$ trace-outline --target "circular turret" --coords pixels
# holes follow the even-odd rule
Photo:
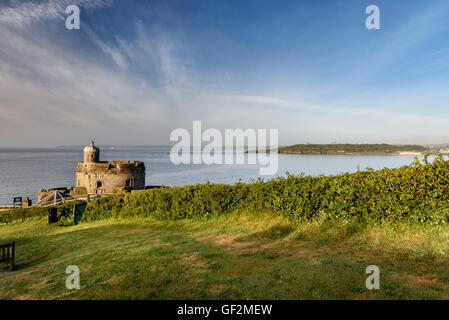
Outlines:
[[[86,146],[84,149],[84,163],[92,163],[99,162],[100,156],[100,149],[94,145],[94,141],[92,141],[90,145]]]

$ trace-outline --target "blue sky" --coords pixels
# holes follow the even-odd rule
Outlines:
[[[84,144],[92,138],[102,144],[169,144],[169,133],[177,127],[191,130],[192,120],[202,120],[204,128],[279,128],[280,144],[345,142],[354,143],[449,143],[449,2],[442,0],[433,1],[335,0],[324,1],[212,0],[197,1],[43,0],[39,1],[0,1],[0,147]],[[81,30],[65,29],[65,7],[76,3],[81,9]],[[380,8],[381,30],[367,30],[365,8],[372,3]]]

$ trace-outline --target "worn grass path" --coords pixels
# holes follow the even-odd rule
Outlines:
[[[321,223],[295,225],[281,218],[274,218],[266,214],[237,213],[229,216],[200,221],[161,222],[150,219],[112,220],[70,226],[56,225],[48,226],[44,220],[0,226],[0,243],[15,239],[17,244],[17,272],[0,274],[0,299],[449,299],[449,226],[397,226],[368,227],[353,223],[342,223],[332,226]],[[378,265],[381,271],[381,290],[370,291],[365,288],[365,268],[369,265]],[[81,290],[67,290],[65,286],[67,265],[78,265],[81,272]]]

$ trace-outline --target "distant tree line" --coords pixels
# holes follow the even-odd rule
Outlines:
[[[400,152],[412,151],[421,152],[425,152],[426,150],[425,146],[415,145],[401,145],[379,144],[299,144],[280,148],[279,149],[279,153],[287,153],[310,154],[362,154],[366,153],[375,154],[390,154]]]

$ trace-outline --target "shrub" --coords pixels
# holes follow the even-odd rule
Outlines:
[[[33,218],[42,217],[47,217],[48,211],[48,207],[32,207],[30,208],[20,208],[2,212],[0,214],[0,223],[9,223],[15,221],[22,221]],[[63,219],[72,219],[73,206],[78,203],[80,203],[83,201],[74,201],[72,202],[68,202],[64,204],[58,206],[58,216],[64,216]]]
[[[265,181],[259,179],[247,184],[238,183],[234,185],[216,184],[209,183],[178,187],[155,189],[133,193],[113,195],[96,199],[88,204],[83,220],[92,221],[106,218],[131,217],[152,217],[163,220],[199,219],[231,213],[236,210],[266,211],[287,217],[294,221],[305,221],[319,219],[358,219],[369,221],[398,220],[407,219],[411,221],[441,223],[448,221],[449,195],[449,162],[440,157],[429,163],[426,157],[423,162],[416,160],[410,165],[395,169],[386,168],[376,171],[368,169],[351,174],[347,173],[333,176],[323,176],[288,175]],[[36,208],[11,211],[0,215],[0,222],[7,222],[32,216],[46,216],[46,209]]]
[[[415,221],[447,221],[447,209],[449,205],[449,162],[440,157],[429,163],[426,157],[422,163],[417,160],[411,165],[395,169],[386,168],[376,171],[368,169],[351,174],[347,173],[334,176],[322,176],[289,175],[266,181],[259,179],[247,184],[238,183],[234,185],[214,184],[209,183],[190,186],[151,190],[123,195],[117,195],[96,199],[87,209],[86,218],[91,221],[108,217],[152,216],[158,219],[200,219],[211,216],[227,214],[239,209],[262,210],[285,216],[296,221],[313,220],[324,215],[333,219],[350,219],[355,218],[373,221],[407,219]]]

